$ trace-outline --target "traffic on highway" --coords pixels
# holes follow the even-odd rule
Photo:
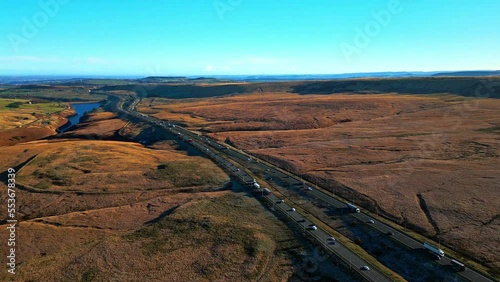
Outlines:
[[[300,212],[297,212],[301,208],[283,198],[284,193],[293,190],[295,194],[311,202],[319,202],[327,205],[332,209],[349,211],[342,216],[352,218],[381,234],[388,236],[402,247],[420,254],[425,254],[425,245],[404,232],[400,231],[364,212],[353,205],[351,206],[336,197],[290,173],[242,151],[193,132],[173,123],[135,112],[136,100],[134,100],[126,110],[121,109],[128,114],[163,128],[208,156],[242,183],[251,187],[255,180],[251,172],[258,172],[262,173],[275,184],[276,191],[271,191],[266,187],[261,187],[262,198],[270,204],[274,210],[284,215],[307,235],[314,240],[327,251],[339,258],[347,265],[368,281],[392,281],[390,279],[352,251],[340,243],[330,234],[322,228],[314,224]],[[429,251],[429,259],[433,253],[435,265],[442,267],[448,273],[456,274],[456,280],[483,281],[488,282],[493,280],[467,267],[457,260],[446,256],[446,254],[436,256],[436,254]],[[301,193],[297,192],[297,187],[301,187]],[[267,190],[264,196],[263,188]]]

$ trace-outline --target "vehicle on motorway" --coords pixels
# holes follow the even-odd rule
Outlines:
[[[352,212],[359,213],[360,211],[360,209],[356,206],[350,203],[348,203],[347,206],[350,212]]]
[[[329,237],[328,236],[327,241],[336,241],[334,237]]]
[[[312,191],[312,188],[311,187],[307,187],[307,191]]]
[[[284,200],[282,199],[280,200],[278,200],[277,203],[284,203]]]
[[[374,220],[370,219],[366,222],[370,224],[374,224],[376,222]]]
[[[451,260],[452,267],[458,271],[463,271],[467,270],[467,267],[462,263],[454,259]]]
[[[389,232],[388,230],[387,235],[392,236],[394,235],[394,232],[390,231]]]
[[[263,190],[263,194],[265,195],[269,195],[271,192],[269,189],[265,188]]]
[[[437,255],[438,259],[439,259],[445,255],[443,251],[440,249],[432,245],[425,242],[424,241],[423,246],[424,248],[428,250],[432,253],[436,255]]]
[[[295,212],[297,210],[295,208],[291,208],[290,210],[291,212]]]
[[[317,226],[313,224],[312,224],[310,225],[309,225],[307,229],[312,230],[317,230]]]
[[[253,186],[255,189],[260,189],[261,186],[259,186],[261,185],[256,182],[255,183],[254,181]]]
[[[365,265],[366,266],[363,266],[359,269],[363,270],[366,270],[367,271],[371,269],[369,267]]]

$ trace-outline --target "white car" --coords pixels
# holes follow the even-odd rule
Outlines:
[[[313,224],[312,224],[310,225],[309,225],[307,229],[312,230],[317,230],[317,226]]]
[[[372,224],[376,223],[374,221],[374,220],[371,219],[367,221],[367,223]]]
[[[366,270],[367,271],[371,269],[369,267],[365,265],[366,266],[363,266],[359,269],[363,270]]]
[[[312,191],[312,188],[311,187],[307,187],[307,191]]]

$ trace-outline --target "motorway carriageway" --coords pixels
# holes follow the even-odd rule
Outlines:
[[[341,244],[337,242],[332,244],[326,239],[333,236],[318,226],[316,230],[310,230],[306,228],[312,223],[297,211],[291,212],[292,206],[287,203],[281,203],[275,206],[275,210],[285,214],[293,222],[298,225],[315,241],[328,251],[336,255],[367,281],[374,281],[389,282],[391,280],[363,259]],[[218,154],[214,152],[215,149],[220,152],[226,147],[198,136],[198,135],[178,126],[170,127],[160,121],[152,117],[139,115],[134,112],[128,112],[138,118],[153,123],[164,128],[182,140],[192,145],[203,153],[212,158],[216,163],[220,165],[245,184],[254,180],[244,170],[239,168]],[[278,196],[271,193],[263,198],[271,203],[275,203],[281,200]],[[371,270],[361,270],[362,266],[368,266]]]
[[[296,176],[290,173],[278,170],[273,167],[268,165],[263,161],[228,146],[224,146],[215,141],[201,137],[196,134],[181,127],[175,127],[179,130],[193,138],[200,140],[210,146],[222,153],[230,157],[242,165],[247,166],[253,166],[258,167],[261,171],[266,172],[292,185],[303,185],[304,181],[296,179]],[[395,234],[390,236],[398,242],[413,250],[423,249],[423,243],[416,240],[409,236],[362,212],[358,213],[352,213],[349,215],[366,224],[371,220],[374,222],[369,225],[383,234]],[[312,187],[310,192],[308,190],[308,194],[313,197],[327,203],[333,208],[342,209],[346,209],[346,203],[340,201],[334,197],[322,191]],[[479,282],[492,282],[494,281],[469,268],[464,271],[457,272],[457,274],[470,281]],[[451,258],[445,256],[435,262],[444,267],[452,267]]]
[[[196,140],[196,147],[203,152],[213,158],[218,158],[218,162],[224,162],[231,172],[240,178],[240,180],[248,180],[253,179],[241,170],[216,153],[212,152],[205,144],[213,148],[219,152],[233,158],[239,159],[239,163],[242,162],[257,164],[263,170],[274,174],[282,179],[288,178],[287,182],[293,184],[304,183],[297,179],[295,175],[281,171],[252,156],[250,156],[240,151],[227,146],[222,145],[215,141],[204,138],[195,133],[176,125],[173,127],[168,127],[164,121],[148,116],[143,116],[134,112],[129,113],[139,118],[163,127],[176,135],[187,135],[191,139]],[[337,242],[335,245],[326,245],[327,250],[332,251],[345,261],[350,261],[357,271],[357,272],[370,281],[389,281],[391,280],[372,267],[367,271],[359,270],[363,265],[371,266],[347,248]],[[353,213],[350,215],[365,223],[370,220],[375,221],[371,226],[384,234],[393,233],[392,238],[411,249],[423,249],[422,243],[403,233],[361,212],[362,213]],[[345,208],[346,204],[329,195],[318,189],[311,187],[309,194],[327,203],[336,208]],[[467,270],[459,272],[461,276],[471,281],[486,282],[494,282],[479,273],[468,268]],[[331,237],[327,232],[320,228],[316,230],[308,230],[308,233],[324,245],[326,238]],[[436,262],[444,266],[451,266],[451,258],[445,257]],[[312,224],[306,220],[297,212],[294,213],[298,216],[297,220],[305,220],[304,224]],[[275,195],[271,194],[266,197],[277,201],[280,199]],[[280,205],[291,210],[292,207],[287,203],[281,203]],[[298,183],[291,183],[289,180],[296,181]],[[332,247],[337,245],[337,249]],[[313,231],[316,236],[311,234]]]
[[[423,249],[423,243],[416,240],[409,236],[362,212],[358,213],[350,213],[350,216],[366,224],[370,221],[374,223],[367,224],[383,234],[395,234],[390,236],[395,240],[409,248],[414,250]],[[260,168],[261,170],[270,174],[293,186],[304,185],[304,181],[297,179],[295,175],[278,170],[273,167],[268,165],[262,160],[257,161],[255,157],[245,154],[240,151],[226,147],[224,153],[238,159],[240,162],[244,162],[248,166],[252,165]],[[346,203],[340,201],[331,195],[312,187],[312,185],[310,185],[311,190],[306,193],[311,196],[328,204],[332,207],[338,209],[346,209]],[[458,272],[456,273],[468,280],[476,282],[492,282],[494,281],[469,268],[467,270]],[[451,258],[445,256],[435,262],[445,267],[452,267]]]

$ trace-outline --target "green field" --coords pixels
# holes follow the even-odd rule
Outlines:
[[[66,86],[22,86],[20,87],[7,89],[5,90],[0,90],[0,98],[10,98],[23,99],[36,98],[49,100],[54,101],[63,101],[67,102],[74,101],[99,101],[104,99],[107,97],[101,95],[89,94],[89,87],[79,86],[70,87]]]
[[[50,114],[62,111],[66,108],[66,104],[54,102],[41,103],[37,103],[29,104],[29,100],[23,99],[0,99],[0,111],[12,111],[18,113],[33,113]],[[14,104],[19,104],[19,107],[9,106]]]
[[[57,124],[62,118],[57,114],[67,109],[68,105],[64,103],[56,102],[43,102],[39,103],[33,102],[30,105],[30,100],[24,99],[0,99],[0,130],[7,130],[24,126],[29,124],[46,126],[44,125]]]

